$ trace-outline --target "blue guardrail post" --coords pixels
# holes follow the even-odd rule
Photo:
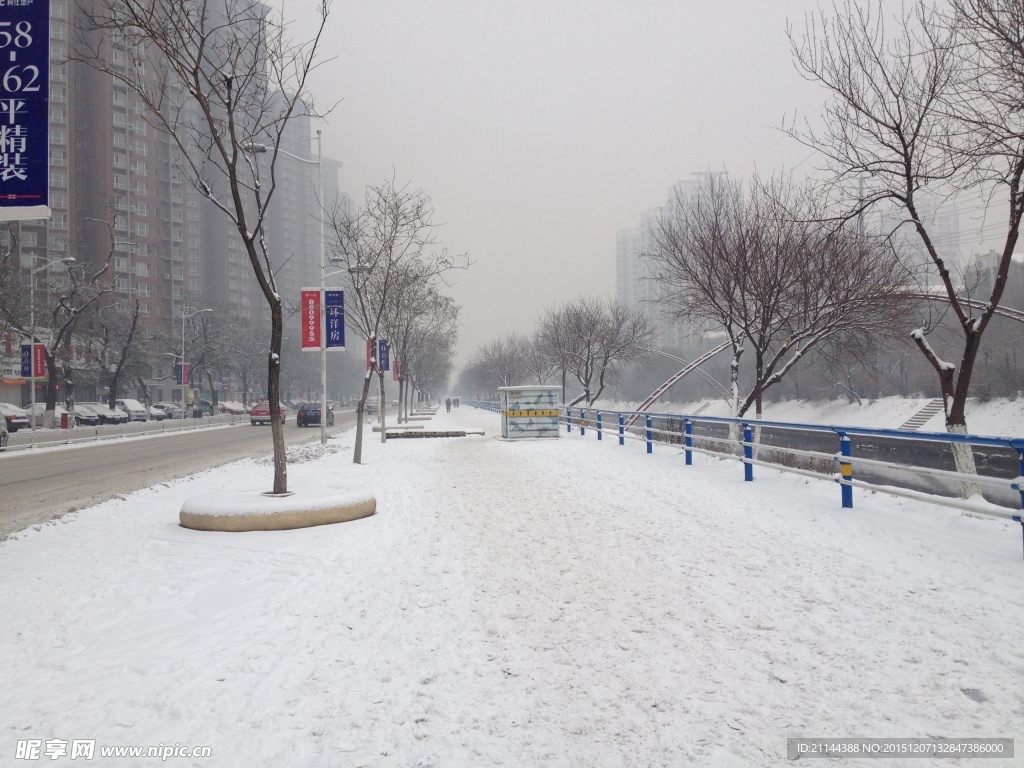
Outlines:
[[[619,444],[620,446],[624,445],[624,417],[621,413],[618,416],[618,430]]]
[[[567,428],[567,432],[571,433],[571,425],[572,415],[571,408],[566,408],[567,415],[566,424]]]
[[[602,415],[599,410],[596,414],[596,423],[597,437],[598,441],[601,441],[603,437],[602,426]]]
[[[841,483],[841,506],[845,509],[853,509],[853,503],[852,486]],[[846,433],[840,432],[840,452],[841,456],[846,457],[852,456],[852,446],[851,441]],[[853,475],[853,466],[851,462],[840,460],[840,470],[841,480],[851,480]]]
[[[646,415],[646,449],[648,454],[653,453],[653,443],[652,420],[651,415]]]
[[[753,465],[750,460],[752,460],[752,430],[749,424],[743,423],[743,439],[744,443],[743,447],[744,461],[744,481],[753,481]]]
[[[685,436],[684,440],[686,448],[685,451],[685,465],[692,465],[692,439],[692,420],[686,419],[684,423],[685,424],[684,429]]]
[[[585,421],[586,413],[585,409],[580,409],[580,434],[581,436],[585,435]]]

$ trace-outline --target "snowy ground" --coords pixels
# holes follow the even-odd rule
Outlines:
[[[14,758],[18,739],[97,739],[97,745],[209,744],[213,758],[169,758],[173,766],[757,766],[786,764],[786,737],[1024,737],[1024,567],[1019,526],[855,490],[855,510],[840,511],[837,486],[758,469],[756,482],[743,484],[740,465],[698,456],[688,469],[676,450],[658,445],[651,457],[641,447],[564,434],[558,441],[512,443],[496,440],[498,416],[464,407],[431,426],[485,428],[485,438],[367,442],[364,467],[350,466],[351,432],[331,442],[326,456],[307,446],[289,472],[292,485],[343,480],[366,484],[378,497],[378,513],[370,519],[306,530],[258,533],[204,533],[179,528],[176,515],[184,498],[231,486],[270,485],[269,462],[244,461],[104,504],[0,543],[0,766],[33,764]],[[154,761],[113,758],[102,765],[153,765]]]

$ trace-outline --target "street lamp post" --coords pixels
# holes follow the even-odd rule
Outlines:
[[[320,340],[320,402],[321,406],[320,429],[320,440],[322,445],[326,444],[326,418],[327,414],[326,379],[326,309],[325,304],[326,276],[326,265],[324,223],[324,211],[321,209],[319,230],[320,238],[320,307],[319,312]],[[315,162],[278,148],[277,152],[302,163],[317,165],[319,205],[324,209],[322,159],[322,131],[317,129],[317,158]],[[245,150],[255,153],[265,153],[269,150],[266,144],[251,143],[244,146]]]
[[[31,445],[34,449],[35,441],[35,406],[36,402],[35,393],[35,346],[36,332],[34,310],[34,295],[35,291],[34,278],[35,274],[46,269],[59,261],[69,268],[76,261],[74,257],[69,256],[58,260],[49,260],[41,266],[30,270],[30,284],[29,288],[30,300],[30,402],[31,428]],[[73,420],[73,413],[69,418]]]
[[[205,312],[213,312],[213,309],[209,308],[195,310],[188,314],[187,307],[183,305],[182,310],[181,350],[181,366],[180,370],[181,374],[182,412],[182,419],[185,419],[185,388],[186,384],[185,375],[185,323],[186,319]]]

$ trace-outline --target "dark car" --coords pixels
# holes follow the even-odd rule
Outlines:
[[[3,416],[8,430],[11,434],[22,428],[27,428],[31,427],[27,412],[13,404],[0,402],[0,412]]]
[[[319,425],[321,420],[321,407],[320,403],[304,403],[299,406],[296,416],[296,422],[297,426],[301,427],[313,425]],[[334,414],[332,406],[328,405],[326,421],[326,426],[333,426],[334,422]]]

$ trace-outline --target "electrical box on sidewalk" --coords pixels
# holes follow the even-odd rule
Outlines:
[[[532,385],[534,386],[502,387],[498,389],[501,417],[502,437],[508,439],[537,438],[558,438],[559,434],[560,393],[562,388],[555,386]]]

